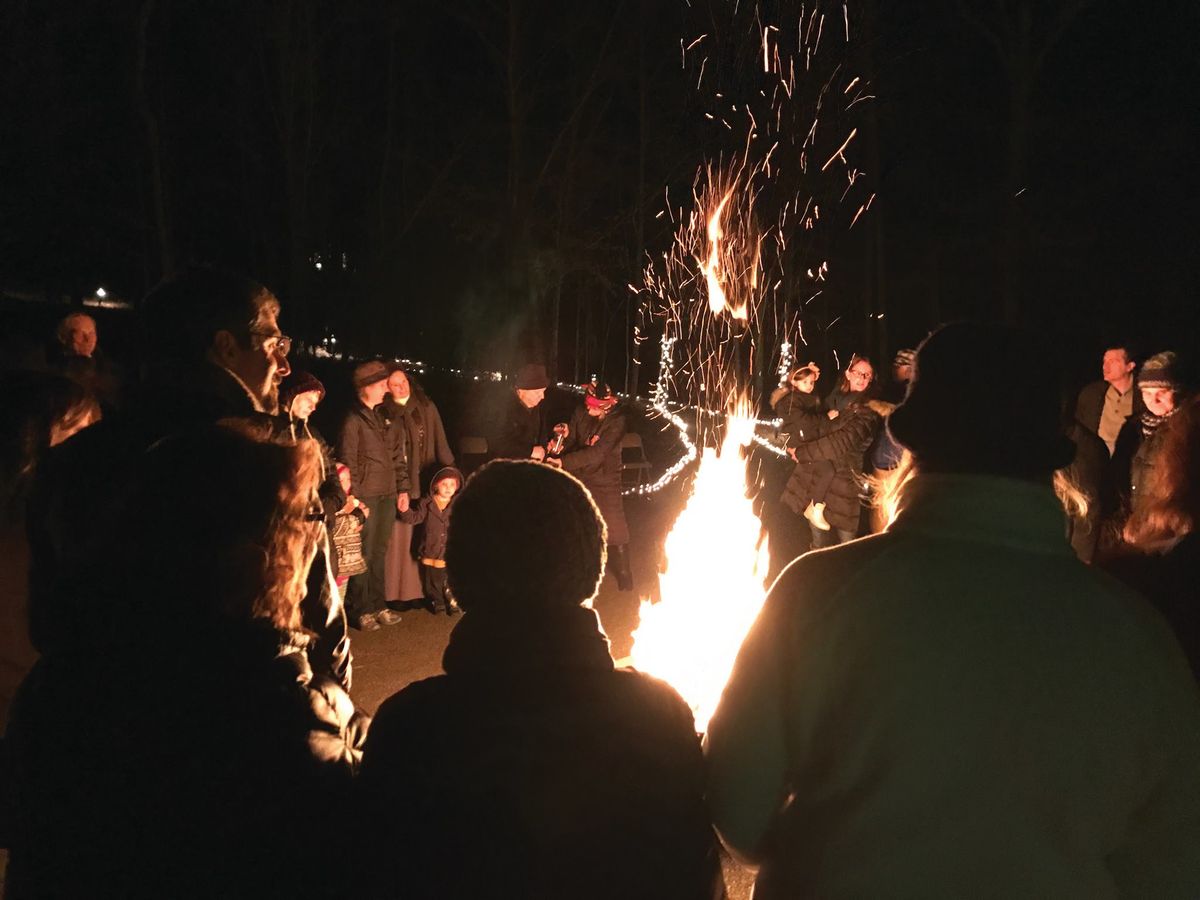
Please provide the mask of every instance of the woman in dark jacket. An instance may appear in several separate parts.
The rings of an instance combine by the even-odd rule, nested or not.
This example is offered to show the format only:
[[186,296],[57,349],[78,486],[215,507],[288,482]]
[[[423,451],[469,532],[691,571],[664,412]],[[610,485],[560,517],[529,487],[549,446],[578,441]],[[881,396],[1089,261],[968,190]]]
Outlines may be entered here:
[[484,898],[657,898],[713,898],[722,892],[714,840],[702,795],[702,759],[691,712],[674,689],[633,670],[616,670],[596,614],[587,605],[603,576],[605,528],[597,510],[578,480],[537,462],[495,461],[476,472],[456,501],[446,553],[450,585],[464,611],[442,660],[446,674],[410,685],[384,703],[372,728],[357,789],[359,817],[353,831],[370,835],[395,858],[361,868],[364,896],[477,900]]
[[[393,365],[387,380],[388,394],[384,402],[384,408],[407,461],[407,481],[400,485],[400,492],[407,495],[407,504],[414,507],[426,493],[427,479],[437,468],[453,466],[455,462],[438,408],[413,378],[400,366]],[[385,570],[385,595],[388,600],[409,603],[422,600],[423,594],[419,566],[412,547],[413,527],[398,514],[387,551]]]
[[814,467],[805,464],[825,460],[834,463],[834,476],[826,495],[825,517],[832,529],[824,532],[812,525],[813,547],[829,546],[854,539],[858,535],[862,505],[864,456],[874,440],[882,419],[884,406],[867,398],[863,390],[845,402],[833,430],[812,440],[792,442],[788,448],[798,463],[783,493],[783,502],[797,514],[802,514],[813,492],[809,479],[813,478]]
[[17,818],[7,877],[7,897],[59,896],[190,897],[338,896],[346,804],[366,725],[343,690],[329,679],[312,676],[298,609],[315,543],[310,519],[320,465],[312,443],[282,446],[230,428],[208,426],[168,438],[147,452],[114,526],[127,536],[117,570],[128,577],[108,587],[114,612],[111,635],[93,646],[45,655],[21,687],[8,736],[15,772]]
[[607,384],[593,382],[585,387],[584,403],[575,410],[569,425],[560,461],[562,468],[579,478],[592,494],[608,528],[608,553],[609,565],[622,591],[633,591],[633,581],[628,553],[629,531],[624,512],[621,490],[621,444],[627,429],[626,413]]

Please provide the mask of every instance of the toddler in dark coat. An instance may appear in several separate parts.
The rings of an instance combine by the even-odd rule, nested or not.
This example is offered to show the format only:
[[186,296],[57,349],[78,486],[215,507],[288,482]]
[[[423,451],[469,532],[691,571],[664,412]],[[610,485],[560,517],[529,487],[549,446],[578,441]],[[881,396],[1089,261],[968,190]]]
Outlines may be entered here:
[[[789,434],[789,447],[801,441],[813,440],[831,430],[830,422],[839,414],[835,411],[824,411],[819,397],[814,393],[815,383],[819,376],[819,369],[812,363],[793,372],[791,379],[792,389],[776,403],[776,410],[783,420],[781,430]],[[813,462],[798,462],[797,466],[807,467],[810,471],[804,482],[811,485],[810,496],[802,514],[819,530],[828,531],[830,526],[824,515],[827,495],[835,473],[834,464],[826,459]]]
[[421,582],[426,605],[432,613],[440,606],[449,617],[458,613],[458,607],[447,585],[445,554],[452,500],[463,484],[462,472],[453,467],[444,467],[437,472],[432,480],[430,492],[419,501],[417,505],[398,515],[399,520],[408,524],[424,526],[415,544],[420,565]]

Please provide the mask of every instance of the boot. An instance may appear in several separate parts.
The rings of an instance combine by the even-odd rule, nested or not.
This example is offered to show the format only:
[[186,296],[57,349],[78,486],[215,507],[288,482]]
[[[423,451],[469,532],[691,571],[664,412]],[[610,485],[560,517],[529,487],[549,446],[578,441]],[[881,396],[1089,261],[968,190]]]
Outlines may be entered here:
[[620,545],[609,545],[608,552],[609,567],[616,578],[619,590],[624,591],[632,591],[634,587],[633,579],[628,554],[628,549],[626,544]]
[[826,503],[810,503],[803,513],[813,526],[822,531],[830,531],[831,527],[824,515]]

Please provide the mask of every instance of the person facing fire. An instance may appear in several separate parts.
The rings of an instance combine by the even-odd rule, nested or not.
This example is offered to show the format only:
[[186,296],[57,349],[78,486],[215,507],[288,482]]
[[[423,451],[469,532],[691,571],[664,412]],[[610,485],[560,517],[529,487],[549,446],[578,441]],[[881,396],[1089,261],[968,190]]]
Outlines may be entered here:
[[579,478],[592,494],[608,527],[608,551],[609,565],[621,591],[632,591],[634,586],[628,551],[629,531],[624,512],[621,490],[621,444],[627,430],[627,418],[618,398],[601,378],[584,385],[584,402],[575,412],[568,426],[561,457],[547,457],[547,462],[559,466]]
[[702,793],[703,765],[692,712],[675,690],[657,678],[614,666],[607,637],[590,603],[596,596],[605,567],[605,522],[578,479],[532,460],[490,462],[475,472],[455,501],[446,549],[448,584],[463,609],[442,659],[443,674],[411,684],[382,703],[368,738],[357,793],[356,831],[389,848],[389,863],[355,867],[361,896],[440,900],[474,900],[485,897],[570,898],[581,900],[619,897],[707,900],[722,896],[720,866]]
[[[759,865],[755,896],[761,898],[847,896],[1200,896],[1200,708],[1188,663],[1167,626],[1140,596],[1077,560],[1065,537],[1062,508],[1052,489],[1052,475],[1075,451],[1063,431],[1052,353],[1032,334],[1006,327],[963,323],[936,330],[918,349],[913,384],[889,420],[894,435],[913,457],[898,516],[886,532],[799,558],[780,575],[746,638],[707,733],[710,808],[719,831],[736,854]],[[1003,380],[978,360],[1048,360],[1038,367],[1013,367]]]
[[546,451],[545,444],[548,436],[543,402],[549,385],[549,379],[544,365],[530,363],[523,366],[517,374],[513,391],[505,407],[501,424],[492,447],[494,455],[499,458],[544,460]]

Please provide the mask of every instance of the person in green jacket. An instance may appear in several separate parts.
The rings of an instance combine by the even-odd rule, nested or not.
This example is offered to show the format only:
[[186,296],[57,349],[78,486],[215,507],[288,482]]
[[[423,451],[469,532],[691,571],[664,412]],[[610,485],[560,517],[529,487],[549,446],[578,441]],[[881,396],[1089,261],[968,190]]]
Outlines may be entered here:
[[[706,736],[709,802],[716,826],[733,854],[759,867],[755,897],[1200,897],[1200,700],[1183,656],[1167,625],[1138,595],[1076,560],[1064,536],[1064,514],[1051,489],[1052,472],[1069,461],[1073,448],[1060,431],[1054,376],[1031,335],[997,326],[959,324],[934,332],[918,351],[915,382],[889,422],[896,439],[912,453],[914,475],[903,490],[900,514],[885,533],[803,556],[782,572],[748,635]],[[1003,381],[982,360],[1014,360]]]

